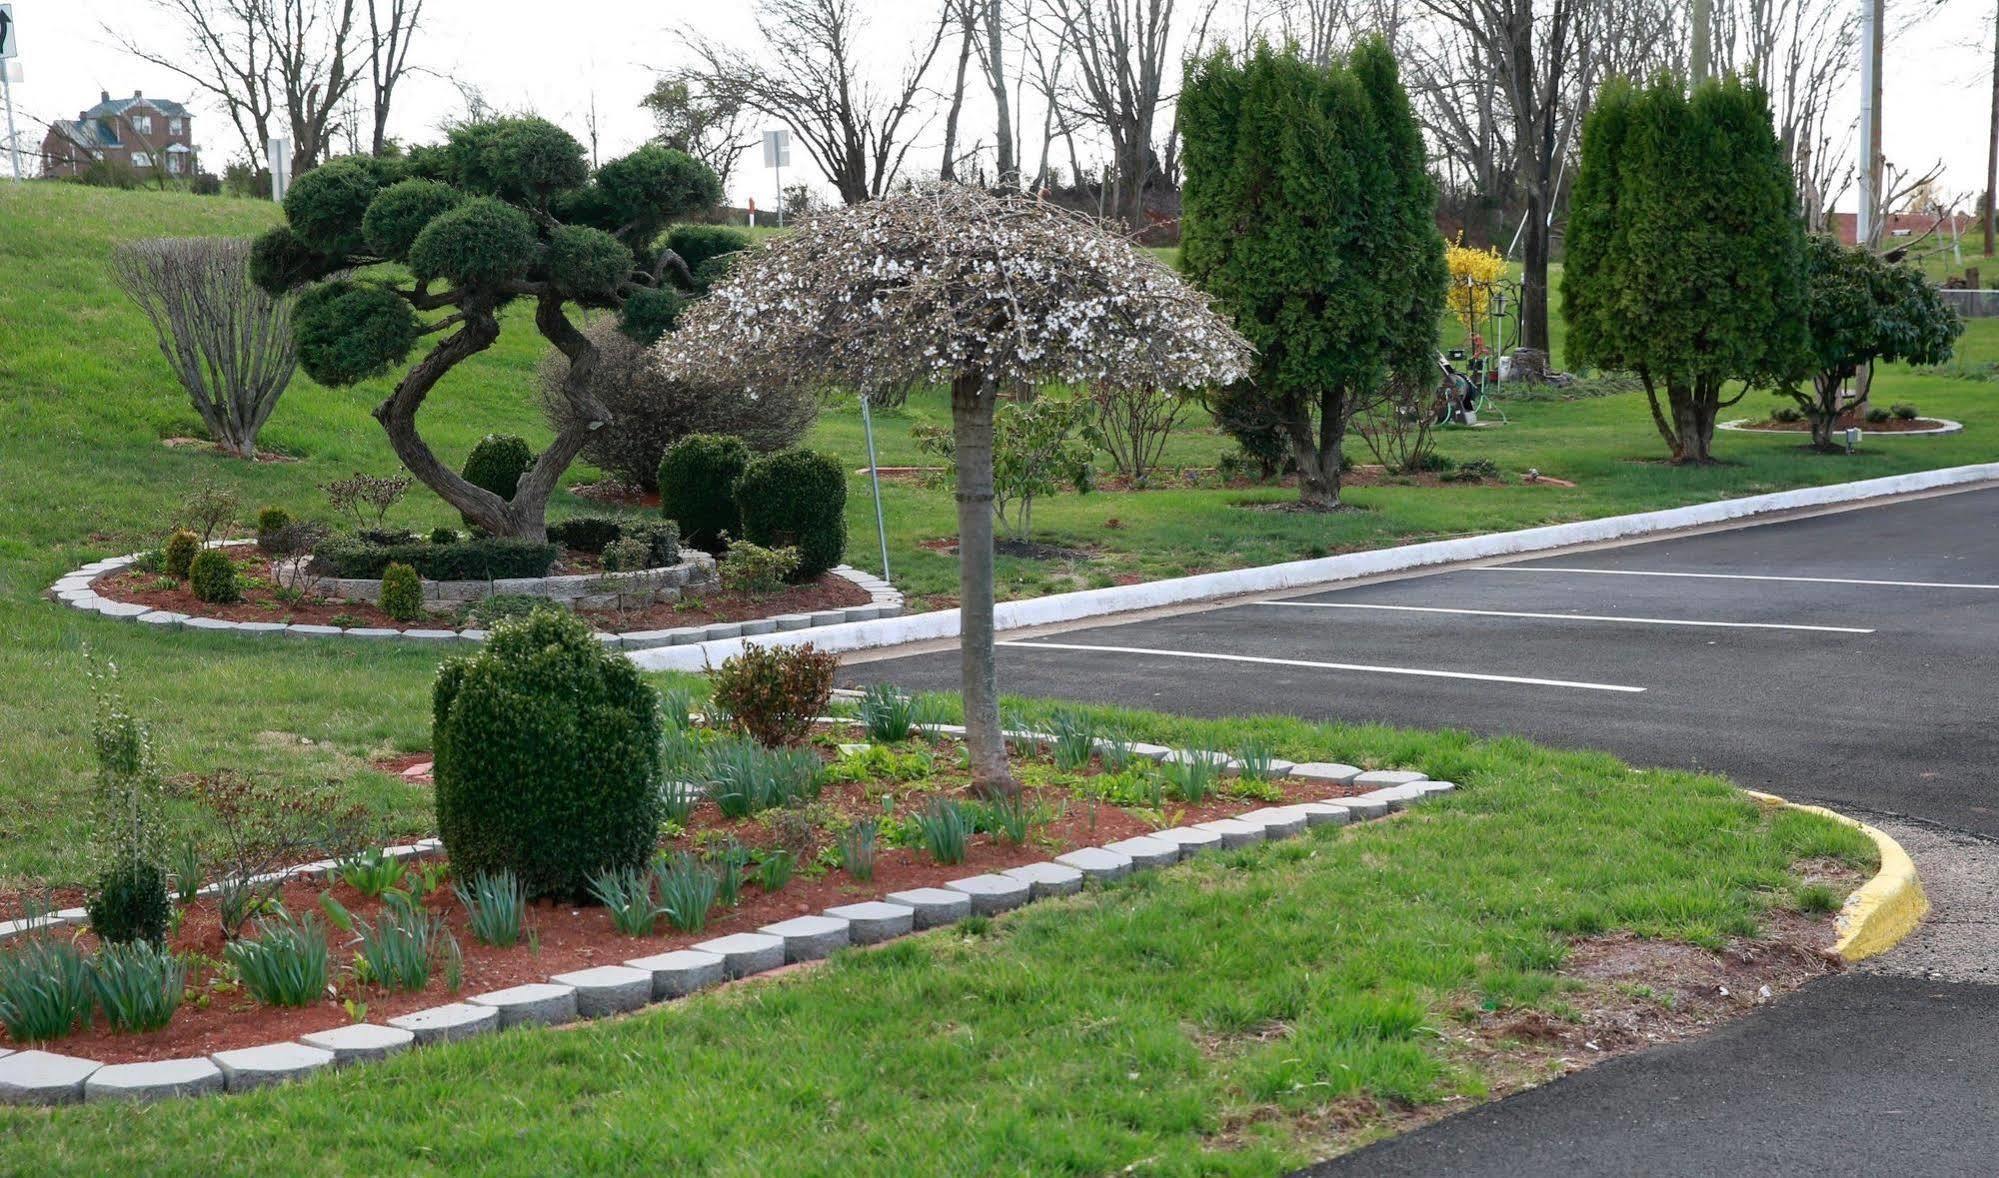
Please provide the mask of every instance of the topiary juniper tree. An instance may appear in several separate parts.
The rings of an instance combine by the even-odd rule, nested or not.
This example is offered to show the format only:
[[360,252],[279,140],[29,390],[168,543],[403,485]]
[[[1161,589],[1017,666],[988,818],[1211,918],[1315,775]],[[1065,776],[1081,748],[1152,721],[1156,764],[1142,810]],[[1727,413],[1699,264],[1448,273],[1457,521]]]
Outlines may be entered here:
[[667,372],[727,370],[747,389],[845,387],[880,401],[898,398],[914,386],[942,382],[950,386],[960,559],[962,690],[974,783],[988,794],[1013,791],[999,728],[994,650],[994,411],[1002,389],[1053,381],[1087,385],[1111,382],[1193,389],[1238,378],[1248,368],[1248,346],[1193,290],[1129,242],[1084,218],[1025,198],[938,185],[817,216],[745,255],[660,347]]
[[1339,508],[1343,440],[1350,421],[1402,384],[1435,382],[1435,341],[1447,288],[1444,243],[1434,223],[1435,194],[1420,129],[1386,44],[1367,38],[1344,60],[1321,66],[1263,45],[1243,56],[1221,50],[1189,66],[1179,105],[1185,149],[1181,264],[1188,277],[1205,289],[1257,349],[1251,382],[1231,393],[1238,421],[1256,421],[1255,401],[1281,431],[1298,470],[1300,506],[1318,511]]
[[1795,383],[1782,391],[1795,400],[1810,422],[1814,449],[1834,453],[1833,426],[1842,411],[1841,396],[1845,382],[1883,360],[1925,365],[1947,362],[1963,329],[1962,321],[1933,284],[1914,266],[1887,261],[1864,247],[1847,247],[1828,235],[1810,235],[1805,250],[1811,362],[1810,388]]
[[[303,289],[292,317],[302,366],[314,379],[334,387],[355,384],[401,364],[424,337],[445,333],[373,411],[408,470],[477,525],[496,535],[540,540],[545,534],[545,506],[557,480],[609,413],[588,389],[598,350],[569,317],[569,307],[616,309],[627,333],[648,343],[670,328],[695,277],[674,251],[652,248],[671,219],[712,206],[721,196],[713,171],[683,153],[649,144],[590,173],[582,146],[563,130],[537,118],[517,118],[461,126],[443,147],[419,149],[406,161],[355,157],[335,160],[298,178],[284,200],[288,222],[255,242],[252,274],[271,292]],[[570,362],[561,390],[572,410],[508,499],[474,484],[440,460],[418,433],[415,416],[438,381],[453,367],[496,342],[501,308],[519,298],[533,301],[535,326]],[[393,263],[407,268],[407,282],[385,268]],[[448,312],[427,322],[419,312]]]
[[[1665,74],[1642,90],[1616,78],[1604,87],[1584,124],[1579,168],[1566,238],[1563,296],[1568,323],[1567,352],[1572,364],[1633,371],[1646,388],[1655,425],[1677,462],[1708,463],[1717,416],[1753,387],[1775,387],[1797,377],[1807,365],[1804,236],[1793,183],[1762,89],[1734,78],[1704,82],[1689,94],[1678,79]],[[1739,380],[1743,389],[1724,399],[1723,386]]]

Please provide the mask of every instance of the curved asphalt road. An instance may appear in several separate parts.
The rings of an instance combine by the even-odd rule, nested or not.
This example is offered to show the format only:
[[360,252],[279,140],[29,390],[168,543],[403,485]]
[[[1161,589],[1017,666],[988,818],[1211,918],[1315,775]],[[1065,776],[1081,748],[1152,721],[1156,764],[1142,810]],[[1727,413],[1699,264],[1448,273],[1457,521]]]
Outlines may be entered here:
[[[1036,637],[1001,650],[1002,685],[1011,692],[1209,715],[1265,713],[1526,735],[1551,744],[1609,749],[1638,764],[1711,768],[1746,784],[1876,817],[1902,836],[1898,814],[1929,821],[1948,838],[1911,847],[1940,912],[1920,947],[1889,954],[1884,971],[1840,974],[1700,1040],[1615,1060],[1313,1168],[1311,1175],[1768,1174],[1999,1175],[1999,987],[1951,978],[1993,979],[1999,937],[1999,709],[1999,490],[1985,489],[1481,569],[1461,570]],[[954,652],[850,664],[847,680],[955,690]],[[1932,876],[1947,871],[1946,897]]]

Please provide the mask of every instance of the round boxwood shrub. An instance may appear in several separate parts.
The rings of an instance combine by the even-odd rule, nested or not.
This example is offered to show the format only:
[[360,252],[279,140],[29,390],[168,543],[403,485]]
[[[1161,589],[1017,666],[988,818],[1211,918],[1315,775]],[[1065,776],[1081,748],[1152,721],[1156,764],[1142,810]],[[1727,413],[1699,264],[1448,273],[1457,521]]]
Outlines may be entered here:
[[559,227],[551,234],[548,247],[548,264],[551,277],[567,296],[587,306],[607,306],[616,303],[620,286],[632,280],[634,265],[633,252],[615,237],[599,229],[573,225]]
[[226,604],[241,601],[241,587],[235,566],[225,553],[217,549],[204,549],[193,558],[188,568],[188,578],[193,595],[202,602],[213,604]]
[[200,540],[192,531],[178,530],[171,534],[162,548],[161,558],[164,571],[176,580],[187,580],[192,562],[202,551]]
[[742,538],[767,548],[797,548],[800,562],[790,578],[794,583],[810,581],[841,562],[846,544],[846,478],[839,462],[829,455],[795,448],[752,460],[733,487],[742,521]]
[[525,439],[509,435],[486,435],[471,451],[462,474],[466,480],[507,500],[511,500],[516,491],[519,479],[535,462],[535,454]]
[[280,542],[280,534],[292,525],[294,519],[286,509],[270,506],[260,510],[257,517],[257,544],[259,549],[270,555]]
[[388,565],[382,573],[378,604],[382,611],[394,620],[405,622],[415,621],[423,616],[422,582],[416,570],[408,564],[397,562]]
[[456,874],[464,878],[506,870],[514,871],[531,896],[584,897],[593,874],[642,868],[655,848],[660,820],[658,748],[662,723],[657,698],[632,662],[603,648],[586,623],[565,611],[543,608],[523,617],[496,622],[482,651],[449,660],[441,668],[432,694],[435,798],[439,832]]
[[91,928],[102,941],[113,943],[144,941],[157,944],[164,941],[171,912],[165,875],[154,865],[140,863],[107,871],[86,904]]
[[665,247],[676,252],[692,270],[699,270],[703,264],[715,258],[749,248],[753,240],[747,231],[729,226],[697,224],[683,224],[672,227],[665,240]]
[[709,434],[689,434],[668,446],[661,461],[658,476],[662,515],[679,522],[684,541],[716,555],[725,549],[722,532],[737,533],[741,527],[734,486],[750,463],[751,451],[739,437]]

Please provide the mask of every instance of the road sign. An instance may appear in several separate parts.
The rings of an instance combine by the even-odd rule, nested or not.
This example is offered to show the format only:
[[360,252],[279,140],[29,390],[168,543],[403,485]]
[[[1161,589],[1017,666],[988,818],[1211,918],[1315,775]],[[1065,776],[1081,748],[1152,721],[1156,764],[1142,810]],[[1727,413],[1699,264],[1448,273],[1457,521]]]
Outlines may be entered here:
[[17,55],[17,49],[15,33],[15,23],[11,3],[0,3],[0,60],[12,58]]
[[766,132],[763,139],[764,153],[764,166],[770,168],[781,168],[789,165],[789,133],[787,129],[777,129]]

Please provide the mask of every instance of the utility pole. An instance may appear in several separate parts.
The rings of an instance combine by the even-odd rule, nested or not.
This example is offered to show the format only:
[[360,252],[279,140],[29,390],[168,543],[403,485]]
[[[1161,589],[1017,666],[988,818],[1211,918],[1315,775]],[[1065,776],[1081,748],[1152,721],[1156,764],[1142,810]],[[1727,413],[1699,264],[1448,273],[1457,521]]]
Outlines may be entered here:
[[1878,228],[1880,192],[1882,178],[1881,127],[1881,102],[1882,26],[1886,0],[1860,0],[1861,89],[1859,183],[1858,213],[1856,223],[1856,245],[1871,246]]
[[1991,94],[1991,107],[1988,137],[1988,160],[1983,215],[1983,253],[1989,256],[1999,251],[1995,249],[1995,237],[1999,237],[1999,224],[1995,224],[1995,189],[1999,189],[1999,17],[1995,17],[1994,60]]
[[1711,16],[1712,0],[1694,0],[1692,7],[1691,52],[1690,72],[1692,84],[1697,87],[1709,77],[1711,70]]

